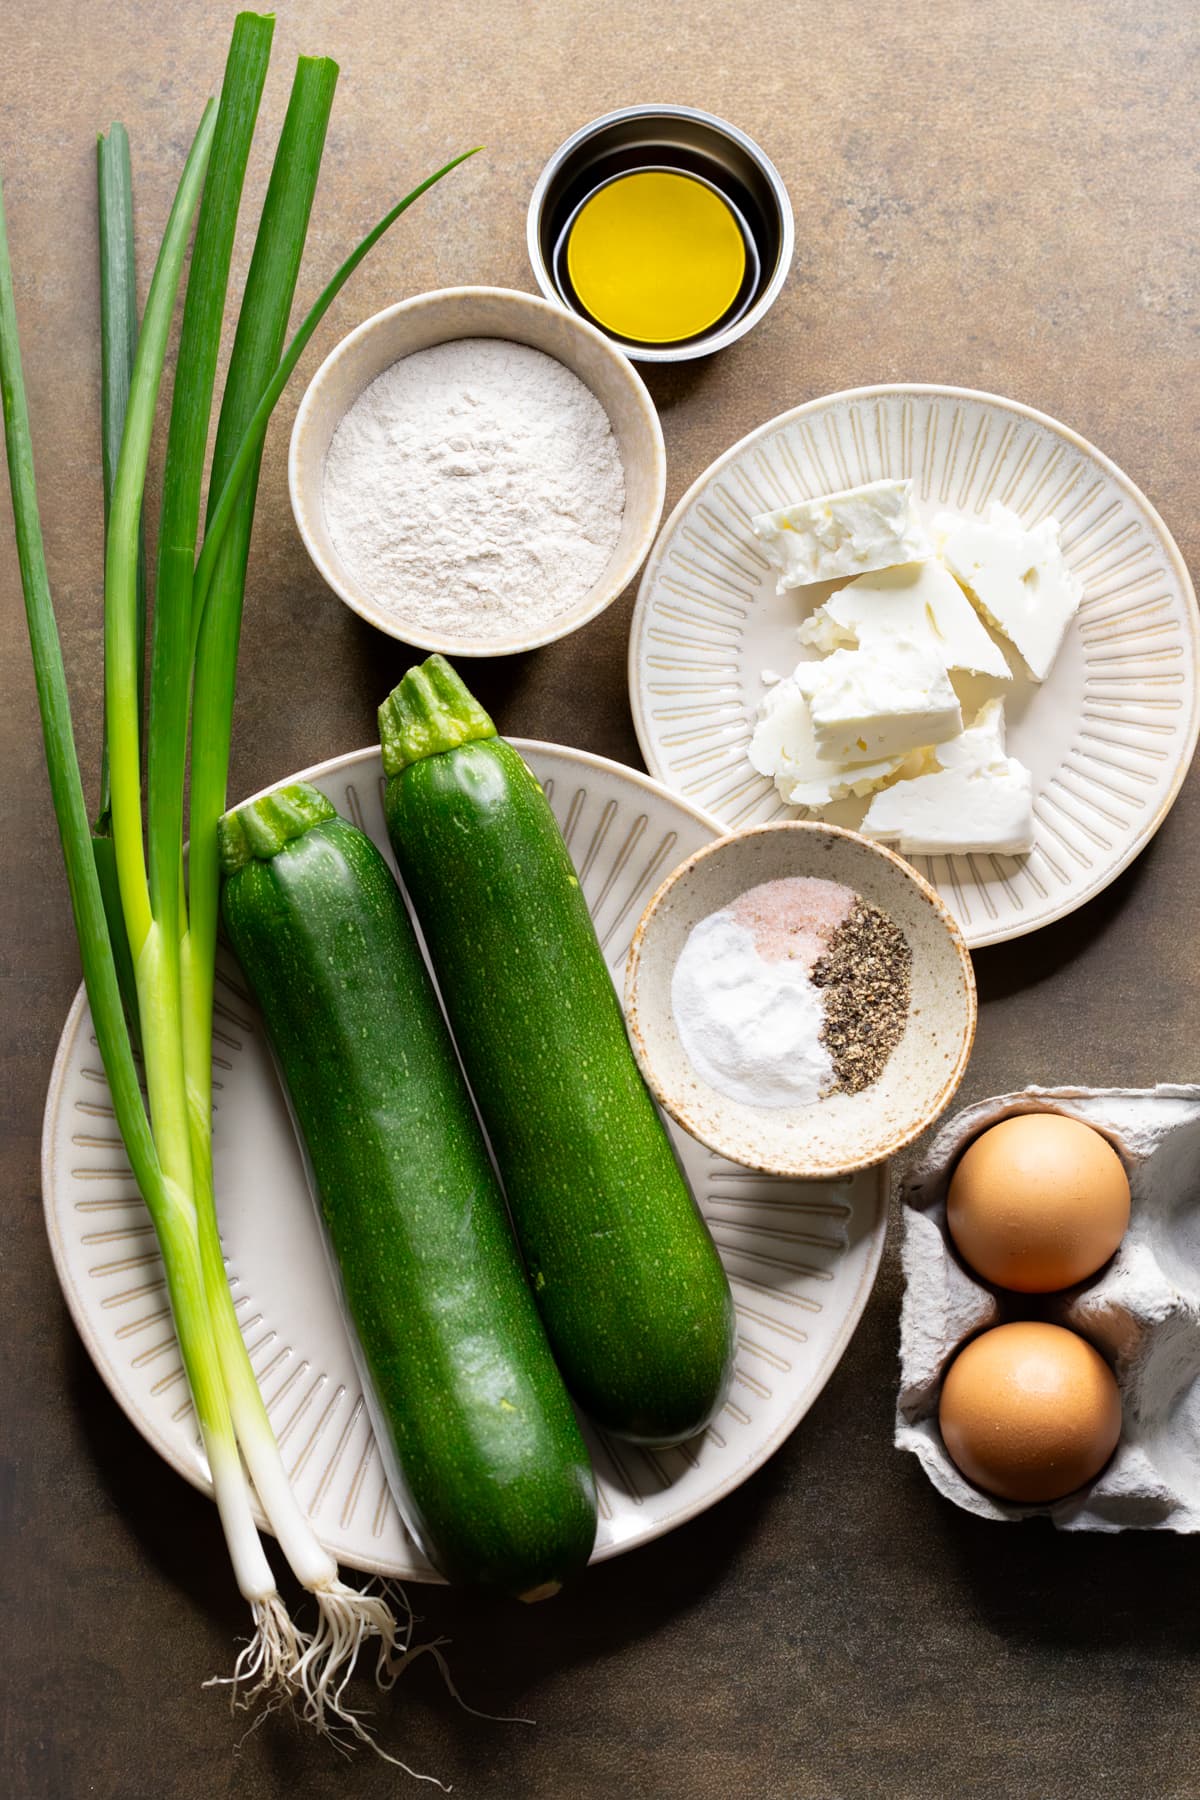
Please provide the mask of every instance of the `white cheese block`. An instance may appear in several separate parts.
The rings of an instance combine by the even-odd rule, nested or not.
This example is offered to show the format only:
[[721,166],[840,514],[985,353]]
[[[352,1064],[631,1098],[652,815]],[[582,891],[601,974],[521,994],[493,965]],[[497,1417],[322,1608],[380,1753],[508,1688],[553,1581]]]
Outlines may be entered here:
[[986,702],[970,728],[933,751],[937,769],[899,782],[874,796],[861,827],[864,835],[894,844],[906,855],[980,852],[1020,855],[1032,849],[1034,830],[1032,776],[1024,765],[1004,752],[1003,701],[995,699]]
[[787,804],[816,809],[837,800],[870,794],[898,772],[916,771],[920,759],[894,757],[839,767],[821,759],[817,751],[807,699],[794,678],[788,676],[769,689],[760,705],[757,724],[748,749],[748,759],[758,772],[773,779],[781,799]]
[[823,760],[840,763],[900,757],[913,750],[944,741],[962,732],[961,707],[940,657],[902,637],[890,637],[868,650],[838,650],[821,661],[799,665],[792,679],[808,699],[816,751]]
[[945,667],[1008,681],[1012,676],[1002,651],[989,634],[959,584],[937,558],[864,574],[838,591],[799,628],[799,639],[826,654],[843,645],[874,649],[887,639],[901,635],[940,658]]
[[752,527],[771,562],[779,570],[778,593],[811,584],[919,560],[931,555],[931,545],[913,502],[911,481],[884,480],[809,500],[753,518]]
[[1083,590],[1079,578],[1068,568],[1060,546],[1060,526],[1050,517],[1027,529],[1016,514],[998,502],[992,502],[983,520],[942,513],[933,522],[941,557],[989,623],[1012,642],[1037,682],[1044,681],[1050,672],[1068,626],[1078,608]]

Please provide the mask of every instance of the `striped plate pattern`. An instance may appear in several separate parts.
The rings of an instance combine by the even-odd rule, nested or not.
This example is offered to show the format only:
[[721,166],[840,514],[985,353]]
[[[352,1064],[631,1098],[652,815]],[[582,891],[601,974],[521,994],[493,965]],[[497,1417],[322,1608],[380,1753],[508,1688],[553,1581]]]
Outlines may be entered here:
[[[349,1566],[414,1579],[434,1579],[393,1506],[299,1151],[253,1004],[231,959],[220,968],[216,1018],[214,1152],[223,1242],[241,1325],[295,1486],[323,1542]],[[679,1153],[732,1276],[739,1330],[736,1375],[724,1410],[705,1435],[672,1450],[649,1452],[591,1436],[602,1510],[595,1557],[619,1554],[680,1524],[735,1487],[765,1460],[802,1418],[836,1365],[867,1300],[881,1254],[886,1218],[886,1172],[871,1171],[845,1183],[802,1184],[747,1173],[674,1131]],[[169,1314],[153,1230],[128,1172],[82,991],[67,1020],[50,1085],[43,1134],[43,1190],[48,1233],[65,1297],[98,1369],[131,1420],[163,1456],[200,1488],[209,1484]],[[620,977],[636,921],[662,878],[717,831],[713,821],[648,778],[581,752],[516,740],[548,792],[576,863],[610,966]],[[378,751],[368,749],[305,772],[387,852]]]
[[[1022,935],[1067,914],[1106,886],[1148,842],[1175,798],[1196,746],[1198,624],[1195,593],[1179,552],[1158,514],[1119,469],[1065,426],[1015,403],[969,390],[892,386],[855,390],[808,403],[759,428],[723,456],[690,488],[665,526],[641,583],[630,646],[630,700],[646,764],[660,780],[731,827],[797,815],[751,767],[745,754],[767,670],[786,673],[800,657],[794,629],[830,592],[829,583],[781,597],[750,527],[752,516],[795,500],[886,477],[911,478],[925,519],[944,508],[975,515],[998,499],[1031,524],[1050,515],[1059,520],[1066,559],[1084,582],[1084,599],[1048,682],[1039,688],[1007,645],[1014,682],[956,681],[969,714],[991,693],[1006,692],[1009,747],[1035,775],[1036,843],[1025,858],[985,855],[913,859],[954,912],[973,948]],[[824,818],[853,827],[862,822],[863,801],[825,808]]]

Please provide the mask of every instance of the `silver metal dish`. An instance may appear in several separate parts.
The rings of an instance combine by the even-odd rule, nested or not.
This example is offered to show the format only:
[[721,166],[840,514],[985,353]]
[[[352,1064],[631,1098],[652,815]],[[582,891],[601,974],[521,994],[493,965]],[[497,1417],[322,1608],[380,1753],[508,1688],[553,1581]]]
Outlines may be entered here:
[[693,174],[712,185],[733,205],[748,233],[757,262],[753,285],[731,320],[678,343],[654,347],[628,341],[610,332],[605,333],[631,360],[647,363],[681,362],[712,354],[747,334],[768,312],[786,280],[795,244],[791,204],[779,172],[756,143],[736,127],[704,111],[678,106],[648,105],[621,109],[596,119],[569,137],[550,158],[532,193],[527,220],[527,245],[535,278],[544,296],[604,329],[586,313],[558,271],[567,229],[579,206],[598,187],[616,175],[656,164]]

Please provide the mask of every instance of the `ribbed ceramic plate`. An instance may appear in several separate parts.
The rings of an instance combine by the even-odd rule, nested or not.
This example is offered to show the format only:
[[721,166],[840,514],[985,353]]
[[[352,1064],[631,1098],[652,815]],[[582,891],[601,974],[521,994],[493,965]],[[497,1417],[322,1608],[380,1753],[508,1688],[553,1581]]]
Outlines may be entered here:
[[[1200,631],[1194,590],[1177,547],[1155,510],[1115,465],[1065,426],[1013,402],[968,390],[927,386],[888,386],[848,391],[802,405],[759,428],[719,458],[685,495],[663,529],[640,586],[630,646],[630,694],[638,735],[649,769],[666,784],[733,827],[795,815],[745,757],[766,668],[785,674],[801,658],[794,629],[830,592],[829,584],[781,596],[749,525],[753,515],[798,499],[882,478],[911,478],[925,519],[944,508],[976,514],[998,499],[1031,524],[1050,514],[1061,522],[1066,559],[1084,582],[1084,599],[1049,679],[1040,687],[1028,678],[1010,647],[1011,687],[979,679],[961,685],[966,713],[993,692],[1007,691],[1008,749],[1033,770],[1037,841],[1026,857],[979,855],[912,859],[957,917],[972,948],[1016,937],[1063,917],[1101,890],[1139,853],[1162,822],[1190,765],[1200,727],[1196,674]],[[822,811],[828,822],[857,827],[866,804],[850,800]]]
[[[390,1499],[285,1104],[252,1006],[232,959],[222,969],[217,1002],[215,1163],[223,1239],[242,1327],[294,1482],[322,1540],[340,1560],[363,1569],[415,1579],[434,1578],[407,1535]],[[648,1452],[592,1439],[602,1509],[595,1557],[609,1557],[654,1538],[698,1513],[738,1485],[774,1451],[804,1415],[838,1362],[869,1295],[884,1241],[886,1172],[872,1170],[841,1184],[802,1184],[751,1174],[723,1161],[676,1131],[681,1156],[732,1278],[738,1319],[737,1371],[727,1404],[710,1431],[676,1450]],[[197,1487],[209,1485],[166,1302],[152,1228],[127,1170],[82,992],[67,1019],[50,1085],[43,1137],[44,1199],[49,1236],[64,1293],[84,1341],[113,1394],[149,1442]],[[658,883],[685,857],[718,834],[712,821],[643,776],[581,752],[517,740],[550,797],[574,858],[611,968],[619,984],[634,926]],[[366,749],[304,772],[387,852],[378,752]]]

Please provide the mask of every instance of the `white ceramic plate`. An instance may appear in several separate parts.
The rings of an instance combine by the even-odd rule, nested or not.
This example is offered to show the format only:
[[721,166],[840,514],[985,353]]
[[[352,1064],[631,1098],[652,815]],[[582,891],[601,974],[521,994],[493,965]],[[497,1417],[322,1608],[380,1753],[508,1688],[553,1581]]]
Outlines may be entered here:
[[[660,536],[641,583],[630,645],[630,693],[637,733],[648,767],[663,782],[731,827],[798,815],[750,765],[745,755],[767,668],[786,673],[801,656],[794,629],[828,594],[831,583],[782,596],[749,526],[753,515],[796,499],[886,477],[911,477],[925,519],[943,508],[976,513],[998,499],[1030,523],[1051,514],[1061,521],[1066,558],[1084,581],[1084,599],[1050,677],[1040,688],[1021,672],[1007,689],[981,679],[961,685],[967,711],[992,692],[1007,691],[1008,748],[1033,770],[1037,838],[1031,855],[913,858],[956,916],[972,948],[1022,935],[1069,913],[1107,885],[1143,848],[1169,811],[1193,756],[1200,727],[1196,674],[1200,629],[1193,587],[1177,547],[1152,506],[1115,465],[1066,427],[1014,402],[969,390],[902,384],[852,390],[807,403],[760,427],[718,459],[682,498]],[[855,827],[862,821],[863,801],[823,809],[828,822]]]
[[[412,1579],[435,1579],[405,1531],[388,1493],[287,1112],[252,1006],[231,959],[218,981],[214,1150],[222,1232],[241,1322],[294,1483],[323,1543],[349,1566]],[[678,1449],[649,1452],[592,1439],[602,1508],[595,1558],[627,1551],[682,1523],[736,1487],[778,1447],[808,1410],[839,1360],[869,1295],[882,1250],[886,1220],[886,1170],[875,1169],[841,1183],[805,1184],[753,1174],[727,1163],[676,1130],[674,1139],[732,1278],[738,1321],[737,1374],[725,1409],[709,1432]],[[43,1185],[47,1227],[60,1281],[76,1324],[103,1378],[132,1421],[160,1454],[199,1488],[209,1484],[166,1303],[153,1230],[127,1170],[82,990],[66,1022],[50,1084],[43,1134]],[[718,834],[714,822],[646,778],[606,760],[559,747],[516,740],[545,786],[575,860],[611,968],[619,981],[635,924],[655,888],[677,863]],[[304,772],[387,852],[378,751],[370,748]]]

